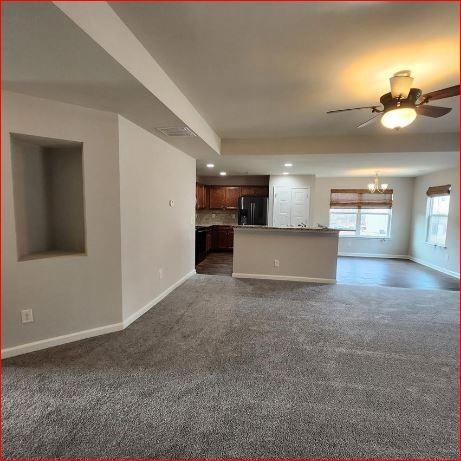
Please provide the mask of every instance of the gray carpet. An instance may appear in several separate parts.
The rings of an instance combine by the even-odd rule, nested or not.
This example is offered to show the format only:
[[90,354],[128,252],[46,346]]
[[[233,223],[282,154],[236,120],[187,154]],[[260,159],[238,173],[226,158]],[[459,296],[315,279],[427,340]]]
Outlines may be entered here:
[[124,331],[11,359],[4,361],[3,438],[4,456],[18,458],[76,458],[133,457],[143,458],[302,457],[458,458],[458,400],[457,379],[458,347],[458,294],[453,292],[339,285],[326,286],[284,282],[237,280],[223,276],[195,276]]

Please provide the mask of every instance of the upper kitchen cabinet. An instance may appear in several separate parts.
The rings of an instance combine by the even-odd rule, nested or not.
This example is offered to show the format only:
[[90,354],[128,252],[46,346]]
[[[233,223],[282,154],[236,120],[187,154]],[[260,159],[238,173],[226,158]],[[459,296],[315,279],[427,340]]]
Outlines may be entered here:
[[209,186],[209,209],[238,209],[238,199],[241,195],[241,190],[240,186]]
[[268,197],[269,193],[269,189],[268,186],[241,186],[241,195],[244,196],[246,195],[249,196]]
[[226,194],[225,187],[219,186],[209,186],[209,209],[224,209],[226,206]]
[[202,184],[196,183],[196,209],[204,209],[208,208],[208,191],[206,186]]
[[226,209],[238,209],[238,198],[242,195],[241,192],[241,187],[237,186],[229,186],[227,187],[226,188]]

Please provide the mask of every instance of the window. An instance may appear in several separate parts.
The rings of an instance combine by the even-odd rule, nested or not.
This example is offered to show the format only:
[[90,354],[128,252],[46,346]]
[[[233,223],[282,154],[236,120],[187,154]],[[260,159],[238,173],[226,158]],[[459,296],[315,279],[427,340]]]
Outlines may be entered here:
[[441,196],[429,196],[427,199],[427,229],[426,242],[433,245],[444,247],[446,242],[447,227],[448,219],[450,196],[448,195]]
[[377,208],[375,209],[330,209],[330,220],[329,227],[340,230],[340,237],[358,237],[381,238],[390,238],[391,213],[391,209],[383,209]]
[[330,197],[330,214],[329,227],[340,230],[340,237],[390,238],[390,233],[393,197],[393,190],[389,189],[384,193],[372,193],[367,189],[332,189]]

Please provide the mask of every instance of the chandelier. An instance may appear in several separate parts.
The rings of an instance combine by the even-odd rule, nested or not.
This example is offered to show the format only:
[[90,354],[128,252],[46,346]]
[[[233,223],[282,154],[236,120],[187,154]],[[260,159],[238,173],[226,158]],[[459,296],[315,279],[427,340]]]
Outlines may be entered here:
[[372,193],[378,192],[380,193],[384,193],[387,189],[389,184],[381,183],[377,172],[376,174],[373,183],[369,183],[368,186],[368,190]]

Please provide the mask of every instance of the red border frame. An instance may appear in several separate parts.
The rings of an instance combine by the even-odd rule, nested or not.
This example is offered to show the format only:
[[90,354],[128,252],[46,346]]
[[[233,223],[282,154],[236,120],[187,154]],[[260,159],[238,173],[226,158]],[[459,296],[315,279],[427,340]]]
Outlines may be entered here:
[[[142,3],[265,3],[341,3],[348,0],[147,0]],[[1,215],[0,238],[0,314],[0,327],[3,328],[3,228],[4,212],[3,189],[3,142],[0,148],[0,211]],[[2,57],[3,43],[3,3],[38,3],[42,2],[51,3],[47,0],[0,0],[0,57]],[[307,461],[397,461],[397,458],[303,458]],[[458,3],[460,10],[457,24],[461,25],[461,0],[388,0],[388,3]],[[461,324],[458,328],[458,414],[459,420],[461,415],[461,369],[459,360],[461,356]],[[0,116],[0,139],[3,140],[3,86],[3,60],[0,59],[0,105],[1,109]],[[300,461],[302,458],[227,458],[236,461],[271,461],[275,460],[294,461]],[[66,461],[89,460],[94,458],[26,458],[30,460],[42,461],[47,460]],[[3,428],[0,424],[0,460],[3,460]],[[2,398],[3,382],[3,366],[0,366],[0,400]],[[156,458],[122,458],[126,461],[144,461],[152,460]],[[458,319],[461,320],[461,292],[458,292]],[[458,442],[461,451],[461,420],[458,427]],[[461,136],[458,135],[458,155],[461,161]],[[212,458],[195,458],[184,461],[212,461]],[[140,2],[139,0],[109,0],[113,2]],[[70,2],[74,1],[87,2],[94,2],[100,0],[63,0]],[[0,405],[0,423],[3,421],[3,405]],[[422,457],[414,460],[405,457],[405,461],[423,461]],[[98,458],[98,460],[110,461],[118,458]],[[461,114],[458,119],[459,131],[461,131]],[[461,240],[461,232],[458,226],[458,239]],[[371,0],[353,0],[357,2],[367,2]],[[445,461],[442,457],[433,461]],[[461,452],[456,459],[461,460]],[[0,356],[0,365],[3,360]],[[461,54],[459,60],[461,66]],[[461,172],[458,177],[461,179]]]

